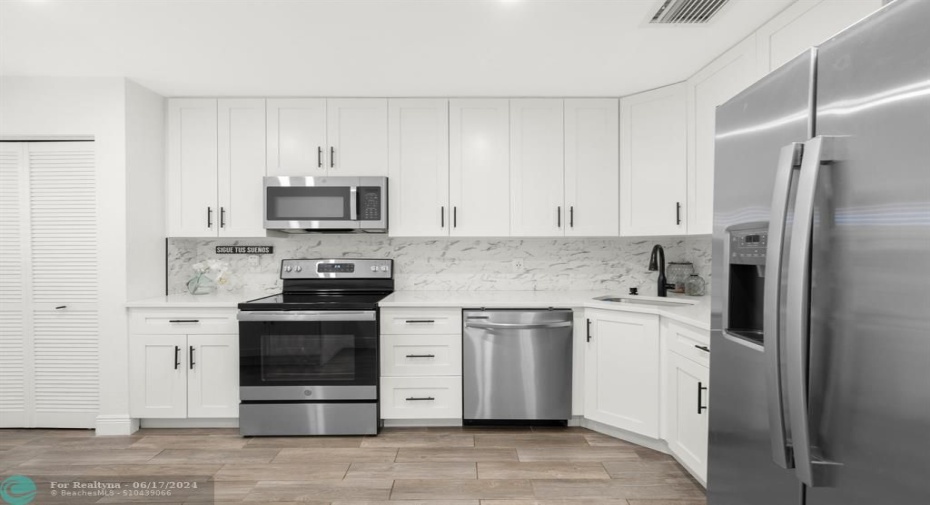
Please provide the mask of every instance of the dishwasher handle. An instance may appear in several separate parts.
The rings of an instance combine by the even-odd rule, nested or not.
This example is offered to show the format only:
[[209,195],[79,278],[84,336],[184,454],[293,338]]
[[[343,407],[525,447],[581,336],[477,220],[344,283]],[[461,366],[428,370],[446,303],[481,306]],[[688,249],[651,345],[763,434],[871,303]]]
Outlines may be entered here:
[[466,321],[465,327],[469,328],[488,329],[506,329],[511,330],[534,329],[558,328],[571,327],[573,322],[567,321],[534,324],[518,323],[486,323],[470,322]]

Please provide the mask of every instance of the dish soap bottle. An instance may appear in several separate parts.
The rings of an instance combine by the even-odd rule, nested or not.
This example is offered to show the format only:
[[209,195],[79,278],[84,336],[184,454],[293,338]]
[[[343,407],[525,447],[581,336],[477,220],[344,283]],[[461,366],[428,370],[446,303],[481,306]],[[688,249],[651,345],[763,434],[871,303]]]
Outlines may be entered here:
[[688,278],[685,287],[685,291],[687,295],[694,296],[700,296],[704,294],[705,286],[705,281],[701,277],[696,274],[691,274]]

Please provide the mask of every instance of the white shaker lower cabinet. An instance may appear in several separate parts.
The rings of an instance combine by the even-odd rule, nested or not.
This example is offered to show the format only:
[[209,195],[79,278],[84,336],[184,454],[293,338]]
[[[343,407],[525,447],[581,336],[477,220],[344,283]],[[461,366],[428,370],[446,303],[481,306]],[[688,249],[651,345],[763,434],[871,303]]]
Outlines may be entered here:
[[381,310],[381,348],[380,352],[381,374],[380,396],[381,418],[387,420],[425,420],[462,419],[462,336],[460,308],[386,308]]
[[672,321],[665,321],[662,330],[665,347],[664,424],[663,435],[672,453],[702,482],[706,482],[708,434],[709,374],[709,334],[705,331]]
[[[133,311],[130,317],[130,416],[137,418],[238,418],[239,390],[238,335],[236,329],[235,311],[200,313],[149,311]],[[221,333],[204,333],[218,329],[225,330]]]
[[585,352],[585,392],[584,411],[585,418],[651,438],[659,438],[659,315],[598,310],[588,310],[586,314],[589,330]]

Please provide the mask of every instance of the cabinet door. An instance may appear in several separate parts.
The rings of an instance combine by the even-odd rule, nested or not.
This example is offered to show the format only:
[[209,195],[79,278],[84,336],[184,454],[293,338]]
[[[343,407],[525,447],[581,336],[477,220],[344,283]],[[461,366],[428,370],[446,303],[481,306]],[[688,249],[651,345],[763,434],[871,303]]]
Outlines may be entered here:
[[592,311],[589,316],[591,327],[591,337],[585,350],[586,364],[584,411],[587,418],[648,437],[658,438],[659,410],[659,334],[658,315],[599,311]]
[[187,414],[187,337],[183,335],[131,335],[130,348],[130,416],[136,418],[185,418]]
[[219,237],[266,237],[263,221],[263,178],[265,174],[266,153],[265,124],[266,116],[264,99],[219,99],[218,104],[218,200],[219,210],[218,223]]
[[565,229],[565,236],[617,236],[619,232],[619,101],[615,99],[566,99],[564,103],[565,127],[565,204],[568,209],[568,225]]
[[324,157],[328,160],[327,168],[329,176],[386,176],[388,172],[388,116],[386,99],[364,99],[327,99],[327,139],[329,148]]
[[168,105],[168,234],[172,237],[201,237],[216,236],[218,227],[217,186],[217,99],[170,99]]
[[716,108],[753,83],[758,76],[755,58],[755,37],[750,37],[719,57],[688,80],[688,123],[690,127],[688,142],[688,208],[689,234],[712,234],[713,206],[715,121]]
[[326,140],[326,101],[322,99],[268,99],[266,103],[267,115],[266,141],[267,153],[267,174],[273,176],[321,176],[327,173],[325,160]]
[[621,144],[620,151],[621,225],[620,234],[626,236],[682,235],[686,233],[687,165],[687,114],[685,84],[677,84],[621,99]]
[[239,393],[239,365],[238,336],[234,334],[225,335],[189,335],[186,350],[188,360],[187,415],[191,418],[221,418],[238,417]]
[[509,137],[509,104],[507,99],[458,99],[450,101],[450,201],[453,208],[453,226],[449,234],[456,236],[468,236],[489,237],[510,236]]
[[567,223],[564,199],[564,158],[563,103],[561,99],[512,99],[510,103],[510,181],[511,203],[511,236],[562,236]]
[[708,426],[708,395],[709,373],[708,368],[671,351],[668,355],[668,391],[666,396],[668,417],[668,443],[671,450],[702,482],[706,482]]
[[390,99],[389,104],[389,160],[390,222],[389,231],[391,236],[446,236],[451,228],[451,216],[449,206],[449,150],[448,99]]

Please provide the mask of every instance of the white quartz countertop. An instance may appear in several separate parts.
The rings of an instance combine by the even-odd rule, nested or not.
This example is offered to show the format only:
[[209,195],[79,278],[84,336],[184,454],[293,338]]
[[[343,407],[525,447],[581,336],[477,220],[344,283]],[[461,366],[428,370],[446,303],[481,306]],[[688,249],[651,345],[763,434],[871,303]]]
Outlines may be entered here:
[[[669,295],[670,300],[677,298],[697,302],[693,305],[673,306],[660,306],[645,304],[627,304],[594,300],[597,296],[622,294],[600,291],[397,291],[380,301],[379,306],[386,308],[421,307],[478,308],[588,308],[655,314],[709,331],[710,296],[692,297],[681,295]],[[239,303],[269,295],[265,293],[219,293],[204,295],[192,295],[184,293],[131,301],[125,305],[130,308],[236,308]]]
[[643,304],[626,304],[594,300],[597,296],[610,295],[617,296],[622,294],[600,291],[397,291],[380,301],[379,305],[384,308],[421,307],[498,308],[591,308],[655,314],[706,330],[710,330],[710,296],[692,297],[681,295],[669,295],[670,299],[681,299],[697,302],[692,305],[672,306],[663,306]]

